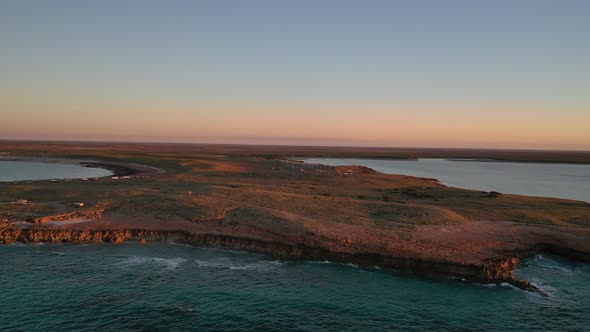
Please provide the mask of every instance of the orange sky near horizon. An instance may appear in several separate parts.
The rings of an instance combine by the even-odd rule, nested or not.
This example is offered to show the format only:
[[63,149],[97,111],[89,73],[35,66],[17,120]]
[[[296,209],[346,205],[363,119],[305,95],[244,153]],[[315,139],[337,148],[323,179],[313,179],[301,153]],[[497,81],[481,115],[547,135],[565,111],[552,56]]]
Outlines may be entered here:
[[394,106],[372,105],[298,105],[273,107],[268,105],[233,105],[211,104],[199,106],[179,105],[102,104],[99,110],[89,109],[87,104],[68,103],[45,104],[43,113],[37,111],[41,106],[34,103],[0,103],[0,108],[12,110],[3,114],[1,139],[60,139],[186,142],[267,144],[437,147],[558,149],[590,150],[590,115],[583,112],[557,112],[549,108],[544,110],[516,108],[498,105],[485,107],[473,106],[400,105]]
[[184,1],[65,1],[8,1],[0,6],[0,139],[143,141],[263,144],[437,147],[590,150],[590,1],[495,0],[486,2],[459,0],[390,1],[330,0],[275,1],[271,0],[232,1],[212,0]]

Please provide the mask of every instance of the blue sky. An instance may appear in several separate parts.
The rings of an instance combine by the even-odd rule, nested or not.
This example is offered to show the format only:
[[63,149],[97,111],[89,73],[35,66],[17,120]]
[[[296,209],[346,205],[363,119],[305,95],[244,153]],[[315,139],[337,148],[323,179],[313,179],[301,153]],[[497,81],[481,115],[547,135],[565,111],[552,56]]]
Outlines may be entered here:
[[[2,138],[50,138],[209,141],[244,143],[444,146],[590,149],[590,135],[582,124],[590,124],[590,1],[177,1],[21,1],[0,2],[0,114],[4,114],[0,129]],[[118,124],[109,123],[108,119],[120,119]]]

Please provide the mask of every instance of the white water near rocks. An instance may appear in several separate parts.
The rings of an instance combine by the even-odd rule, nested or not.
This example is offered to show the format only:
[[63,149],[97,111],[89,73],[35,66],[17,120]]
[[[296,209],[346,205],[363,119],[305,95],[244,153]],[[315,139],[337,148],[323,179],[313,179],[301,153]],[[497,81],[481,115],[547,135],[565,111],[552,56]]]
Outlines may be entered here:
[[0,330],[5,331],[219,331],[510,331],[586,331],[590,323],[590,265],[542,255],[524,261],[516,272],[519,277],[532,281],[549,296],[544,296],[514,288],[510,285],[479,285],[454,279],[418,277],[327,262],[301,262],[279,261],[267,257],[243,252],[196,248],[184,245],[127,243],[118,245],[94,244],[83,245],[49,244],[41,246],[17,245],[0,246],[0,279],[2,283],[2,300],[0,304]]

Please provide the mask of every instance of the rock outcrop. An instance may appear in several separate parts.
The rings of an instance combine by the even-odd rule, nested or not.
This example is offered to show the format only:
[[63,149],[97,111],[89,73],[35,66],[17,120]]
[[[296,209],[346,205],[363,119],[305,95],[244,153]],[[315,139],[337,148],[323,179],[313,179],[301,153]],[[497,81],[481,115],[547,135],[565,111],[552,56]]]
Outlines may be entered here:
[[184,231],[160,231],[135,229],[119,230],[92,230],[58,229],[41,228],[37,229],[22,229],[15,227],[7,227],[0,230],[0,243],[7,244],[15,242],[30,243],[101,243],[105,242],[116,244],[128,241],[136,241],[141,243],[160,242],[171,242],[186,243],[201,247],[210,247],[237,250],[241,250],[263,254],[286,260],[326,260],[343,263],[353,263],[362,266],[377,266],[382,268],[427,275],[453,277],[480,282],[508,282],[520,288],[527,289],[535,289],[528,281],[519,280],[511,273],[521,260],[519,256],[530,255],[533,251],[526,253],[521,252],[513,255],[507,255],[482,261],[481,264],[458,264],[454,262],[391,256],[374,253],[359,253],[337,252],[318,247],[312,247],[302,244],[294,245],[276,242],[269,242],[257,239],[216,234],[196,234]]

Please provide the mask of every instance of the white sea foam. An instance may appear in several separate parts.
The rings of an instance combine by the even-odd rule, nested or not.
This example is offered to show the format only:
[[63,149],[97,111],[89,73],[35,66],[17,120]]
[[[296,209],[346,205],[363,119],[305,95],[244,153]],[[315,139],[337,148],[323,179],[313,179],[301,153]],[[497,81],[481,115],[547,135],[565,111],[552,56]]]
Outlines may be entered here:
[[172,245],[186,247],[192,248],[193,246],[189,244],[185,243],[178,243],[173,241],[169,241],[168,243],[167,241],[167,244]]
[[346,263],[334,262],[326,260],[321,261],[319,260],[316,260],[312,261],[305,261],[306,264],[318,264],[337,265],[351,268],[356,269],[360,272],[364,273],[367,272],[373,272],[379,270],[381,270],[381,267],[377,266],[366,267],[362,267],[356,264],[352,263]]
[[521,289],[511,284],[506,282],[502,282],[500,285],[500,286],[510,288],[514,290],[518,290],[520,291]]
[[249,270],[263,272],[273,271],[275,270],[282,265],[282,263],[278,261],[265,261],[263,262],[246,264],[242,265],[234,265],[229,267],[230,270]]
[[220,258],[222,259],[206,260],[193,260],[198,266],[206,268],[221,269],[238,270],[247,271],[245,270],[256,271],[260,271],[262,272],[275,270],[283,264],[279,261],[262,261],[251,263],[240,263],[234,262],[227,258]]
[[[554,298],[558,292],[557,289],[547,285],[544,285],[541,281],[537,280],[531,280],[530,282],[532,286],[534,286],[539,291],[532,291],[521,289],[513,285],[506,282],[501,283],[500,286],[508,288],[525,293],[534,301],[538,301],[543,299]],[[481,286],[486,286],[485,284]]]
[[311,261],[305,261],[306,264],[317,264],[336,265],[341,263],[338,263],[326,260],[321,260],[323,261],[318,260],[315,260]]
[[315,260],[311,261],[305,261],[305,263],[310,264],[337,264],[339,263],[335,263],[327,260],[319,261],[321,260]]
[[195,311],[195,309],[191,307],[183,306],[178,306],[178,309],[183,312],[191,312]]
[[232,263],[229,259],[225,258],[220,258],[222,259],[204,260],[194,260],[194,261],[198,266],[206,268],[217,268],[226,269],[233,265],[232,264]]
[[162,266],[168,269],[176,269],[182,264],[187,261],[187,259],[175,257],[170,258],[152,257],[147,257],[133,256],[129,257],[120,263],[122,265],[133,266],[137,265],[150,264],[157,264]]
[[549,265],[545,267],[547,268],[561,271],[562,272],[570,273],[573,271],[569,269],[564,267],[552,265]]
[[530,281],[533,286],[534,286],[542,292],[547,297],[551,298],[555,297],[558,293],[557,289],[544,283],[544,281],[539,279],[531,279]]
[[493,283],[484,284],[478,283],[474,283],[475,285],[489,288],[493,288],[497,287],[497,284]]
[[153,258],[154,261],[160,264],[166,265],[169,268],[174,269],[178,267],[178,266],[187,261],[187,259],[181,258]]
[[[354,268],[359,268],[360,266],[356,264],[352,263],[345,263],[333,262],[326,260],[322,260],[324,261],[307,261],[304,263],[313,264],[331,264],[344,266]],[[376,266],[372,268],[379,269],[381,269],[380,268]]]

